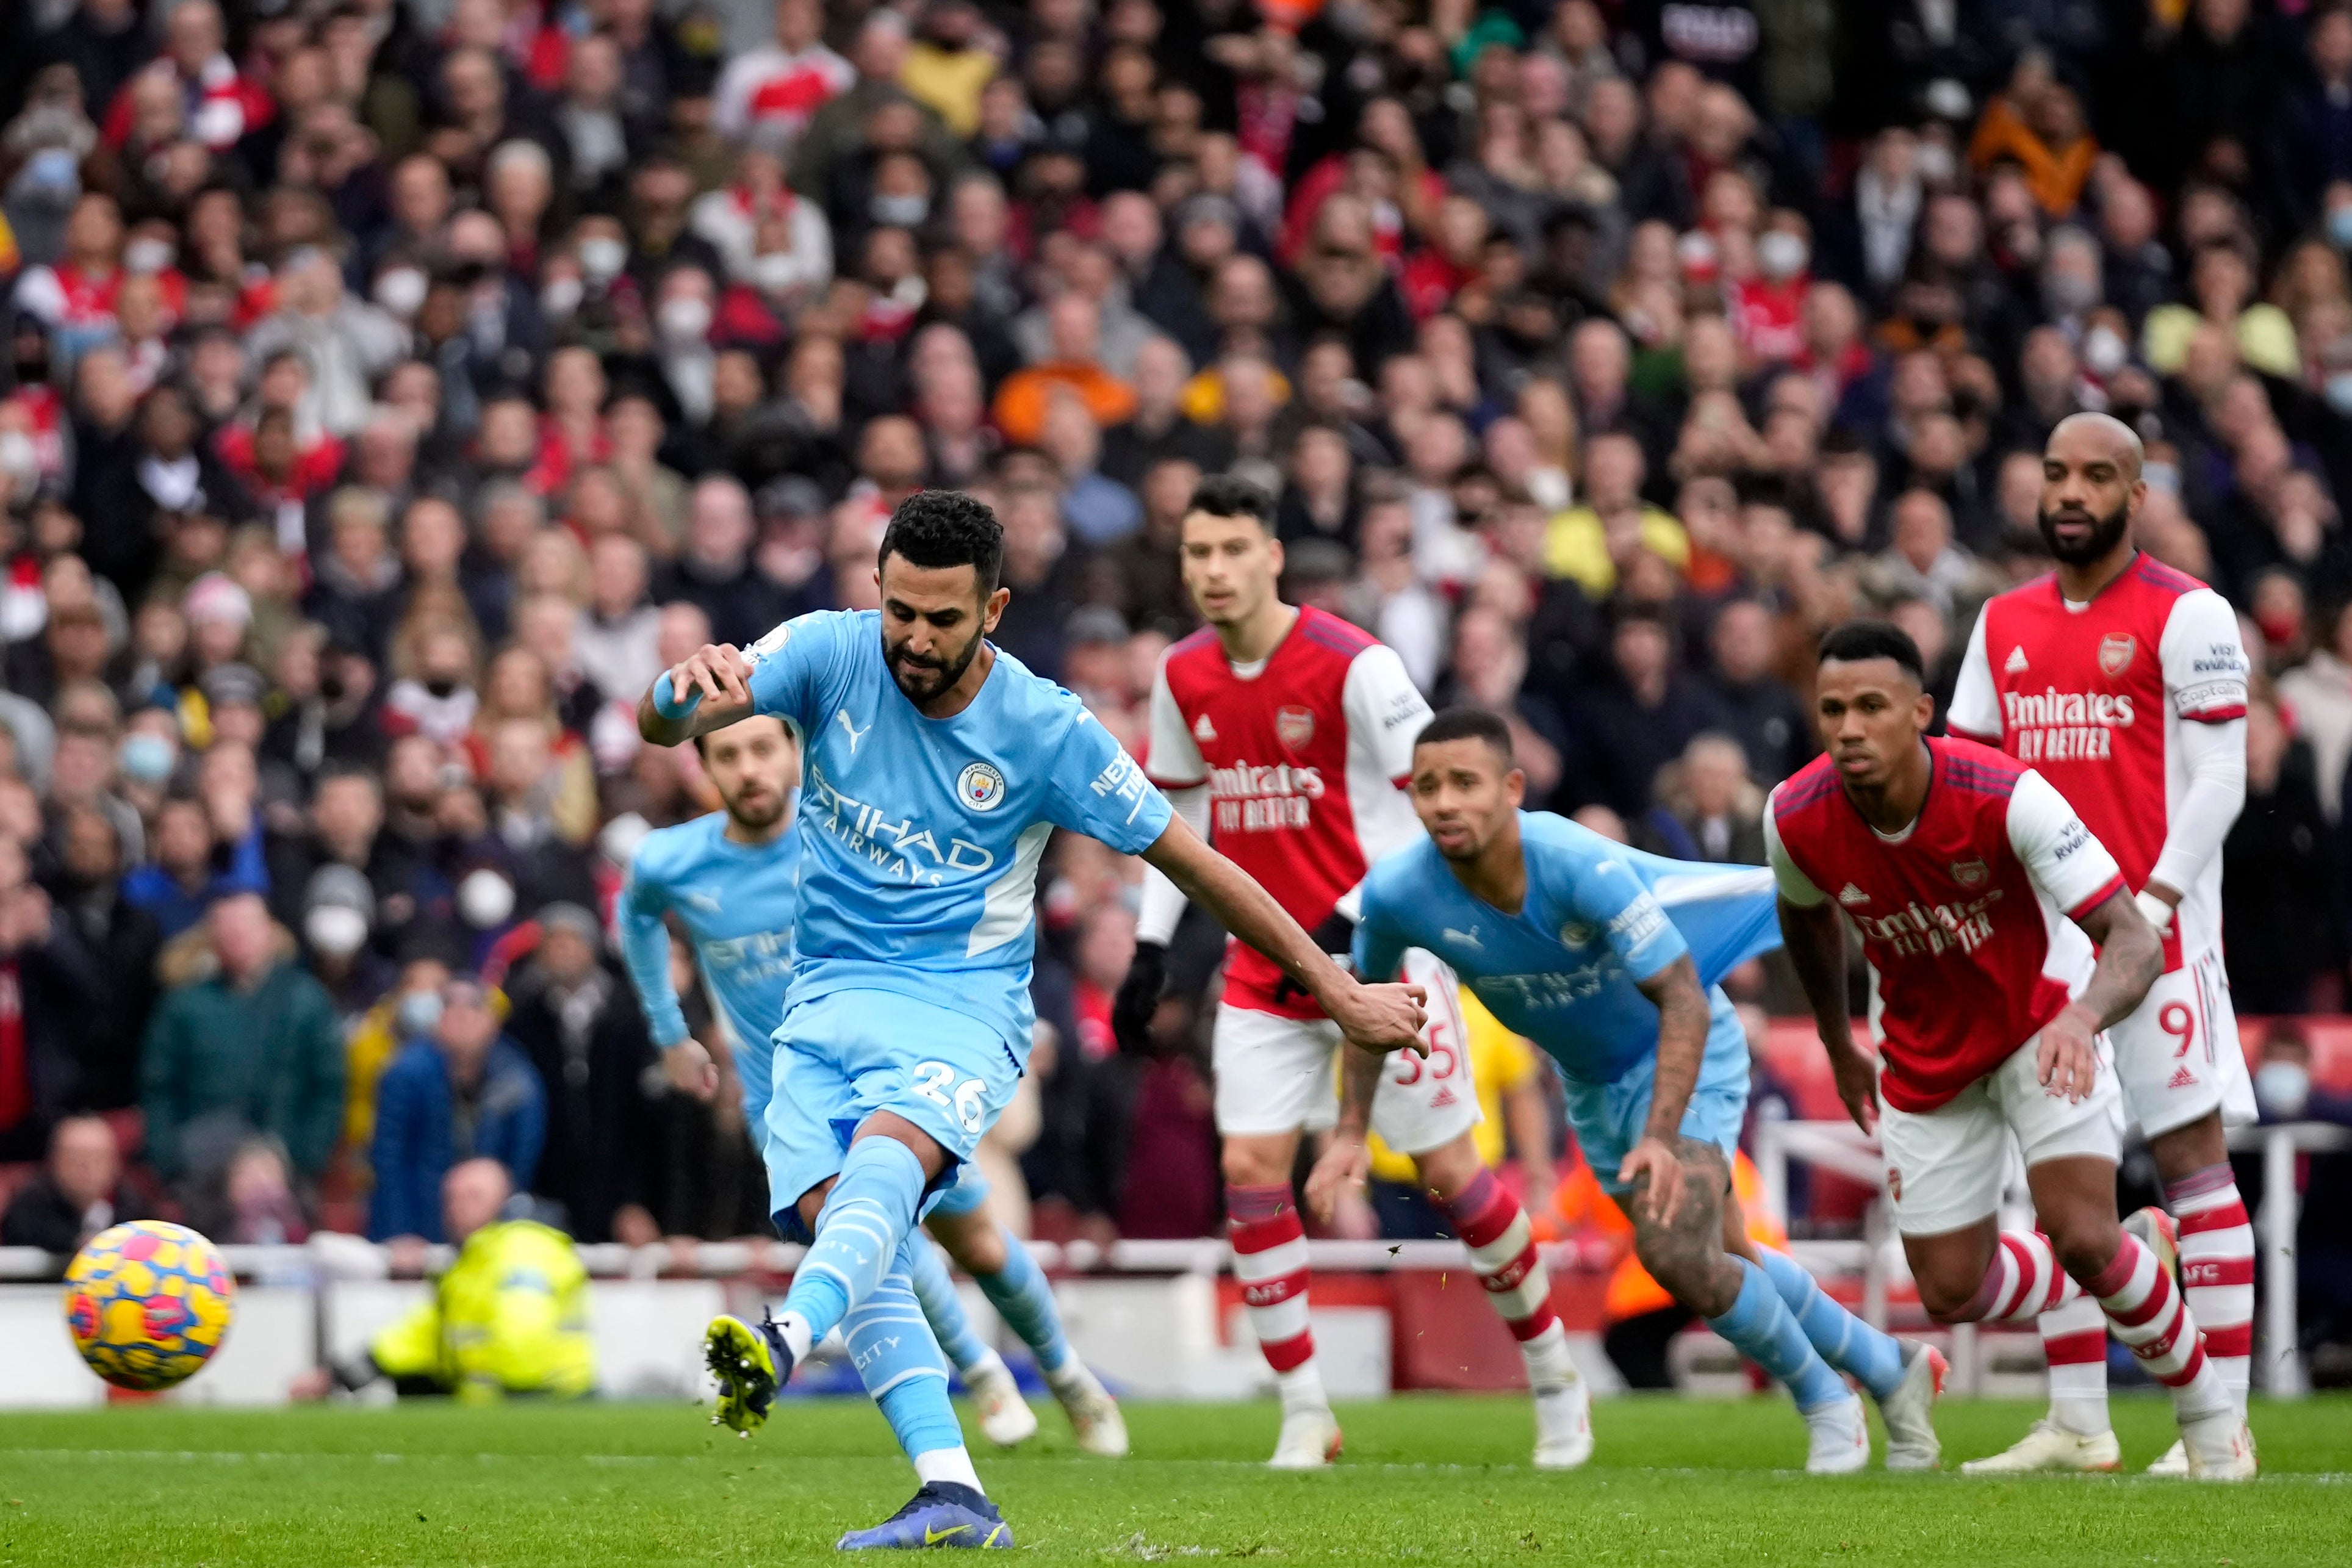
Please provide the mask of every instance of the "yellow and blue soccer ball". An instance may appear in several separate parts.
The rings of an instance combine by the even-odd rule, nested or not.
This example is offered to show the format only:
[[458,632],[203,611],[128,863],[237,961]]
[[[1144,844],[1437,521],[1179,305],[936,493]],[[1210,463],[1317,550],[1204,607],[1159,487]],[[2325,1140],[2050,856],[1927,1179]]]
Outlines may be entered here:
[[179,1384],[202,1368],[221,1344],[234,1312],[235,1281],[219,1253],[205,1237],[186,1226],[162,1221],[135,1221],[115,1226],[94,1237],[74,1258],[66,1275],[65,1315],[77,1348],[88,1365],[105,1382],[130,1391],[154,1392]]

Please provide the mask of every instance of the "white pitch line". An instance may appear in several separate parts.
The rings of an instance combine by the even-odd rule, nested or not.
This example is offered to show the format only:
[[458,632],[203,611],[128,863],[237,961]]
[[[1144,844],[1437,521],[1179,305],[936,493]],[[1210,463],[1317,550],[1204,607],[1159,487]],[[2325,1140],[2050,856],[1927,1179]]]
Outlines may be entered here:
[[[719,1455],[659,1455],[483,1452],[395,1452],[18,1448],[0,1447],[0,1460],[110,1460],[201,1463],[368,1461],[385,1464],[439,1461],[490,1464],[540,1460],[610,1467],[730,1462]],[[1737,1469],[1694,1467],[1609,1467],[1587,1472],[1601,1483],[1617,1478],[1669,1478],[1720,1479],[1733,1475],[1801,1481],[1812,1479],[1801,1469]],[[1339,1475],[1377,1472],[1446,1474],[1522,1470],[1528,1467],[1507,1461],[1489,1464],[1391,1461],[1338,1465],[1324,1473]],[[1139,1457],[1140,1464],[1263,1471],[1263,1461],[1234,1458]],[[2352,1472],[2264,1471],[2261,1482],[2326,1486],[2352,1485]],[[1097,1462],[1080,1455],[1037,1455],[1013,1458],[1013,1463],[1096,1468]],[[2168,1478],[2107,1477],[2095,1484],[2169,1485]],[[2078,1478],[2058,1478],[2044,1484],[2082,1483]]]

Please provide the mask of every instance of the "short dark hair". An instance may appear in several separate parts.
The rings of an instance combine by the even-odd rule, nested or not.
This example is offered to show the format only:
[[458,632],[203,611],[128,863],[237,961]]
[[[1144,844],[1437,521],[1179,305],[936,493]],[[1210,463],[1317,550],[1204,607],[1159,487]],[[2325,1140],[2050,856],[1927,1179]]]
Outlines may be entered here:
[[1496,751],[1508,767],[1516,765],[1515,747],[1507,723],[1500,715],[1484,709],[1457,706],[1438,712],[1416,735],[1414,748],[1423,745],[1444,743],[1463,740],[1481,740]]
[[1843,624],[1829,631],[1822,639],[1818,655],[1822,662],[1853,662],[1881,658],[1891,659],[1923,688],[1926,684],[1924,660],[1916,645],[1910,636],[1888,621],[1859,618]]
[[895,552],[919,568],[940,568],[968,564],[972,566],[983,598],[994,592],[1000,583],[1004,549],[1003,526],[990,507],[964,492],[928,489],[917,492],[897,505],[887,526],[877,555],[877,565]]
[[1276,511],[1275,497],[1264,488],[1242,477],[1228,474],[1207,478],[1196,488],[1186,510],[1224,518],[1250,517],[1270,530]]

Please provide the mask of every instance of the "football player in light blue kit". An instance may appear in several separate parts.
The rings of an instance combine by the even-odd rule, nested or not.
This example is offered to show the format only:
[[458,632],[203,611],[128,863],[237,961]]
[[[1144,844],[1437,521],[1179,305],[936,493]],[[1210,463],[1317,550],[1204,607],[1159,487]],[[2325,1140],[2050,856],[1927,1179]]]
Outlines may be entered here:
[[[790,972],[801,847],[793,819],[797,751],[782,720],[758,716],[695,740],[707,774],[721,798],[724,810],[646,835],[634,853],[617,913],[623,952],[670,1081],[688,1092],[708,1099],[716,1079],[708,1049],[689,1035],[672,981],[666,914],[676,913],[689,935],[700,971],[730,1037],[749,1128],[763,1146],[774,1049],[770,1037],[781,1020]],[[1124,1421],[1107,1391],[1069,1349],[1048,1280],[1022,1244],[987,1214],[988,1185],[975,1166],[964,1165],[927,1221],[929,1230],[1034,1350],[1045,1377],[1069,1415],[1081,1449],[1115,1458],[1127,1450]],[[1034,1435],[1038,1425],[1008,1367],[974,1330],[935,1248],[912,1246],[912,1287],[935,1335],[971,1394],[982,1429],[993,1443],[1010,1447]]]
[[[1750,1075],[1748,1044],[1719,977],[1781,941],[1769,870],[1681,862],[1633,850],[1553,815],[1520,811],[1525,787],[1503,720],[1488,712],[1456,708],[1430,721],[1414,745],[1411,795],[1429,836],[1387,856],[1367,874],[1353,952],[1360,974],[1394,973],[1407,948],[1425,948],[1453,967],[1497,1018],[1546,1050],[1561,1070],[1569,1118],[1593,1173],[1634,1225],[1636,1256],[1659,1283],[1738,1348],[1787,1383],[1810,1429],[1809,1471],[1843,1474],[1867,1464],[1870,1442],[1863,1408],[1837,1374],[1849,1372],[1877,1397],[1887,1427],[1889,1468],[1934,1468],[1940,1456],[1931,1417],[1943,1359],[1928,1347],[1895,1341],[1832,1302],[1799,1263],[1748,1240],[1729,1181]],[[1310,1182],[1309,1201],[1325,1205],[1341,1184],[1362,1180],[1362,1134],[1375,1079],[1350,1059],[1339,1131]]]
[[1060,826],[1147,858],[1239,938],[1274,958],[1366,1052],[1416,1048],[1423,1018],[1417,986],[1357,984],[1257,885],[1181,824],[1133,761],[1071,695],[986,643],[1010,595],[999,584],[1003,531],[989,508],[958,492],[924,491],[898,506],[879,547],[879,611],[814,613],[775,628],[747,652],[709,646],[656,679],[637,715],[646,742],[672,745],[760,712],[787,719],[803,738],[804,776],[797,823],[803,855],[794,962],[778,1045],[767,1128],[779,1225],[812,1236],[779,1319],[757,1327],[721,1317],[705,1338],[725,1421],[741,1430],[760,1424],[796,1361],[835,1326],[919,1476],[921,1489],[889,1521],[841,1538],[843,1548],[1012,1545],[1011,1531],[983,1492],[946,1396],[946,1364],[912,1295],[907,1245],[918,1220],[1009,1101],[1031,1048],[1034,881],[1050,835]]

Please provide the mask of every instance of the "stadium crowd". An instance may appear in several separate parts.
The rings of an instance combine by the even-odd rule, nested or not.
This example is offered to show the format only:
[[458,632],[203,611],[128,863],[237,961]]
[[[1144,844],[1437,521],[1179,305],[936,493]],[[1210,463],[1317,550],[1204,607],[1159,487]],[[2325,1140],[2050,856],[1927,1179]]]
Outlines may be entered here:
[[[2143,547],[2227,593],[2258,656],[2246,809],[2226,846],[2230,975],[2242,1012],[2290,1015],[2342,1005],[2352,652],[2352,11],[2326,0],[23,0],[0,19],[0,285],[10,346],[0,401],[0,1162],[50,1162],[10,1212],[8,1240],[71,1237],[90,1216],[163,1201],[224,1240],[294,1237],[323,1221],[410,1244],[436,1237],[441,1174],[487,1153],[583,1239],[747,1233],[765,1204],[739,1113],[667,1092],[606,931],[635,837],[713,805],[692,752],[642,747],[629,714],[656,672],[710,639],[742,644],[803,610],[869,605],[880,525],[918,488],[966,488],[993,502],[1009,534],[1002,647],[1076,690],[1133,747],[1159,653],[1192,626],[1174,541],[1194,484],[1230,470],[1277,491],[1290,593],[1375,631],[1433,699],[1506,714],[1539,804],[1675,856],[1761,863],[1761,795],[1810,755],[1809,660],[1822,628],[1874,610],[1918,640],[1946,696],[1979,605],[2044,567],[2035,521],[2042,437],[2070,411],[2110,410],[2147,443]],[[1134,865],[1066,838],[1042,886],[1036,1095],[1004,1131],[1050,1223],[1151,1236],[1213,1232],[1218,1180],[1203,1056],[1181,1027],[1143,1057],[1119,1051],[1108,1019],[1134,940]],[[1517,1153],[1549,1179],[1553,1152],[1512,1100]],[[1215,964],[1213,931],[1188,942],[1197,992]]]

